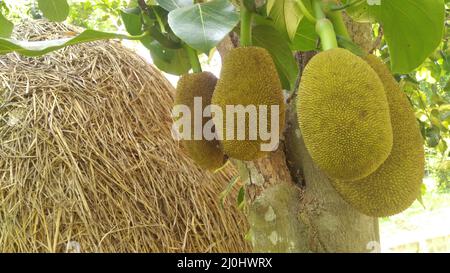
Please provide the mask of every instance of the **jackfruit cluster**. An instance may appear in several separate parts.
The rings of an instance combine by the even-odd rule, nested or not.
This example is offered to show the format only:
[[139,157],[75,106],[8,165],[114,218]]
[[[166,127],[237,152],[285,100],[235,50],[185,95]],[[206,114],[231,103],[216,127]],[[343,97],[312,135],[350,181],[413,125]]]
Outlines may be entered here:
[[306,147],[312,158],[322,171],[332,178],[347,181],[357,180],[365,177],[377,170],[388,157],[391,151],[393,143],[393,136],[388,104],[383,84],[375,71],[361,58],[344,49],[337,48],[322,52],[313,57],[304,70],[299,90],[297,109],[299,124]]
[[332,180],[333,185],[341,196],[351,205],[364,214],[375,217],[386,217],[399,213],[407,208],[419,197],[422,181],[424,174],[424,156],[423,139],[413,110],[406,95],[401,90],[398,84],[391,74],[388,68],[376,56],[370,55],[366,58],[367,63],[376,71],[384,86],[390,108],[390,113],[393,132],[393,145],[391,153],[385,162],[374,172],[367,177],[360,180],[350,182],[337,180]]
[[[175,106],[180,105],[185,105],[191,110],[191,114],[194,113],[194,98],[202,98],[202,103],[203,107],[210,105],[212,96],[217,83],[217,78],[212,73],[206,72],[200,72],[202,73],[188,74],[182,76],[178,83],[175,99]],[[216,170],[223,166],[225,162],[225,156],[221,148],[218,140],[206,140],[204,137],[200,140],[194,140],[195,129],[194,122],[191,122],[190,135],[190,140],[183,139],[182,142],[187,154],[202,168],[212,171]],[[203,117],[202,122],[202,127],[211,120],[211,118]]]
[[[220,122],[222,130],[223,140],[221,141],[224,153],[231,158],[247,161],[251,161],[267,155],[268,151],[261,150],[261,144],[270,142],[263,139],[259,132],[259,126],[266,123],[267,127],[267,133],[271,131],[271,122],[273,114],[277,114],[278,132],[281,134],[283,130],[285,121],[285,106],[281,83],[275,66],[271,56],[265,49],[257,47],[243,47],[231,50],[225,59],[223,65],[220,79],[214,92],[212,100],[213,104],[219,106],[222,110],[223,116],[222,120],[218,120],[214,119],[216,126]],[[255,106],[257,110],[262,106],[267,106],[267,115],[262,116],[258,110],[258,116],[256,121],[250,121],[249,115],[245,115],[245,139],[241,140],[237,138],[238,126],[231,128],[234,132],[234,139],[227,138],[227,125],[231,121],[227,119],[227,105],[232,106]],[[257,136],[254,140],[250,139],[250,122],[255,122],[258,126]],[[279,113],[271,112],[271,106],[279,106]],[[237,115],[233,115],[234,124],[237,124]],[[267,122],[259,122],[263,120]]]

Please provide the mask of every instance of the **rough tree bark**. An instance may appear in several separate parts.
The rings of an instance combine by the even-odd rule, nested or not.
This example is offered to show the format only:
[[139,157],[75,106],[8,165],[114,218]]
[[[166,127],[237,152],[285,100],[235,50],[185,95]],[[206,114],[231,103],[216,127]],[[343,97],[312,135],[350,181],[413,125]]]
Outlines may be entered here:
[[[361,214],[347,204],[337,193],[331,185],[328,179],[313,162],[304,145],[298,125],[295,107],[295,95],[288,103],[286,129],[278,150],[266,158],[251,162],[234,161],[246,186],[248,210],[248,220],[251,228],[250,237],[255,252],[364,252],[379,251],[378,219],[365,216]],[[236,36],[233,34],[224,40],[218,48],[222,56],[226,56],[227,52],[237,45]],[[314,54],[314,52],[298,54],[300,72]]]

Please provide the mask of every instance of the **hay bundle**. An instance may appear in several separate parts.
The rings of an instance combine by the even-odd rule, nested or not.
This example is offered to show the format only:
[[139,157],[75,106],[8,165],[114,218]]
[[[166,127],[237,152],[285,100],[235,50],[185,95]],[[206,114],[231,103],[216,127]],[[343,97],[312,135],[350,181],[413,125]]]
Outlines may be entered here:
[[[217,252],[240,252],[250,250],[243,237],[247,229],[243,216],[231,206],[220,209],[218,196],[230,179],[231,170],[219,175],[206,174],[195,167],[172,138],[170,113],[173,89],[159,72],[116,42],[97,42],[67,48],[41,58],[26,58],[13,53],[0,58],[0,252],[62,252],[66,251],[99,252]],[[22,24],[16,31],[16,38],[38,40],[59,37],[75,29],[61,24],[33,21]]]

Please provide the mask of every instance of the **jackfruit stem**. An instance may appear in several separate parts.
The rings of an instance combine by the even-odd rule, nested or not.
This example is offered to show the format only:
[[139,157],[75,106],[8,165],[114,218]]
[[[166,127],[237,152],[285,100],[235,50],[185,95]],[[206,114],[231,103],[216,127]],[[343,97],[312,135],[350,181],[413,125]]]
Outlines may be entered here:
[[329,20],[325,18],[317,21],[316,26],[316,31],[320,38],[323,51],[330,50],[328,49],[338,48],[338,45],[335,32],[333,26],[333,25],[330,20]]
[[248,10],[242,2],[241,7],[241,21],[240,30],[241,28],[240,37],[240,45],[243,47],[251,46],[252,44],[252,29],[251,31],[252,26],[252,22],[253,16],[252,12]]
[[343,19],[341,11],[334,11],[328,13],[328,17],[331,21],[333,24],[336,34],[345,38],[352,40],[350,36],[346,26]]
[[330,20],[327,19],[323,10],[322,4],[322,0],[313,0],[312,5],[314,11],[317,19],[316,26],[316,31],[320,38],[323,50],[325,51],[330,49],[337,48],[338,46],[336,35],[333,25]]
[[183,46],[187,53],[192,69],[194,73],[201,73],[202,71],[201,65],[199,60],[197,51],[191,47],[186,44],[183,45],[185,46]]
[[313,0],[312,3],[312,7],[315,14],[315,16],[317,20],[324,19],[326,18],[325,14],[323,10],[322,4],[322,0]]

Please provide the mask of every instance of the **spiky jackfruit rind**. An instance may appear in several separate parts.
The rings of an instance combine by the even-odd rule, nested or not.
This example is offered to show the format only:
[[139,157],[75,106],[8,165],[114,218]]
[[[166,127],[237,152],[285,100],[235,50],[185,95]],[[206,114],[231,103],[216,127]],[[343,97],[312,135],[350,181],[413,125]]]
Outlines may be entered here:
[[[211,98],[218,80],[212,73],[206,72],[200,72],[202,73],[187,74],[181,77],[178,83],[175,99],[175,105],[187,105],[191,111],[192,115],[194,112],[194,97],[201,97],[203,108],[211,104]],[[191,126],[191,140],[182,140],[182,143],[185,148],[186,152],[201,168],[212,171],[216,170],[223,166],[225,162],[225,156],[221,150],[219,141],[215,140],[209,141],[205,139],[199,140],[193,140],[194,134],[194,124],[192,121]],[[202,128],[211,118],[204,117],[202,121]]]
[[371,175],[361,180],[352,182],[344,181],[332,181],[333,185],[341,196],[352,206],[361,212],[369,216],[376,217],[386,217],[400,213],[406,209],[419,197],[424,173],[424,154],[423,139],[413,110],[407,97],[391,74],[388,68],[376,56],[370,55],[365,59],[377,73],[384,84],[390,108],[393,130],[394,142],[392,152],[385,162]]
[[300,128],[307,148],[314,162],[331,178],[350,181],[360,179],[367,176],[376,170],[386,159],[391,151],[393,140],[389,109],[383,85],[374,70],[362,59],[344,49],[337,48],[322,52],[313,57],[305,69],[300,86],[297,104],[297,110]]
[[[224,138],[221,142],[225,154],[233,158],[246,161],[251,161],[267,155],[268,151],[261,151],[261,144],[270,142],[261,140],[259,133],[257,140],[249,140],[249,119],[246,115],[246,130],[245,132],[246,140],[231,140],[226,138],[226,106],[230,105],[234,106],[241,105],[245,107],[252,105],[257,107],[265,105],[268,109],[268,114],[267,118],[269,133],[271,126],[271,106],[275,105],[279,106],[278,128],[281,135],[285,122],[285,106],[281,83],[274,63],[271,56],[265,49],[257,47],[243,47],[231,50],[225,59],[223,65],[220,79],[218,83],[212,99],[213,104],[219,106],[223,112],[223,132]],[[237,134],[237,127],[235,126],[235,137]],[[238,119],[235,118],[235,125]]]

